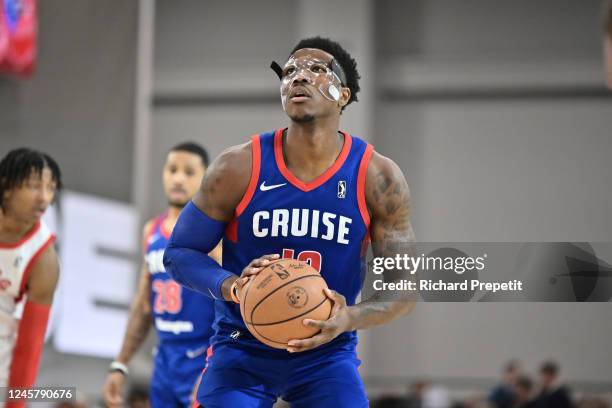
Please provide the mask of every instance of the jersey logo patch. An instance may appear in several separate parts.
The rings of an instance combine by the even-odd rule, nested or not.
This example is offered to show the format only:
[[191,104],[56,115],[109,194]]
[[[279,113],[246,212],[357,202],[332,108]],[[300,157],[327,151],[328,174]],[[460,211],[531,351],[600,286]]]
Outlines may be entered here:
[[346,196],[346,181],[342,180],[341,179],[338,183],[337,197],[340,198],[345,198]]
[[272,185],[265,185],[266,182],[265,181],[261,183],[260,187],[260,191],[264,192],[270,190],[286,185],[288,183],[284,183]]

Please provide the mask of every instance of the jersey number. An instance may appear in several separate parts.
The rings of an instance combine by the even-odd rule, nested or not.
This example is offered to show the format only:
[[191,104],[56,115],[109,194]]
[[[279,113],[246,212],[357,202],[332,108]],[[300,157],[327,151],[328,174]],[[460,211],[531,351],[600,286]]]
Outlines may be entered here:
[[297,258],[295,258],[295,251],[292,249],[283,249],[282,258],[287,258],[296,259],[307,263],[319,272],[321,271],[322,257],[320,253],[315,251],[303,251],[298,254]]
[[180,312],[182,307],[182,300],[181,296],[182,288],[178,283],[172,280],[155,280],[152,286],[154,293],[155,291],[154,311],[159,314],[167,312],[167,313],[176,314]]

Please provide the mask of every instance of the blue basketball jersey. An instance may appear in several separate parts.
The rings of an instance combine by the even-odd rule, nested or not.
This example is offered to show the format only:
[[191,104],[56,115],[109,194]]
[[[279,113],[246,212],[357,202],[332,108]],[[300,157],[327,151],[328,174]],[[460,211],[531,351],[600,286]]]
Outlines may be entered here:
[[171,233],[164,228],[165,213],[155,219],[153,225],[145,238],[145,259],[151,278],[151,295],[150,300],[154,322],[160,343],[189,340],[201,343],[202,347],[206,347],[213,332],[212,326],[214,319],[214,300],[180,285],[172,279],[165,270],[163,263],[163,255]]
[[[226,229],[223,244],[223,268],[238,274],[254,259],[266,254],[278,253],[283,258],[294,258],[307,262],[320,272],[329,287],[345,296],[349,305],[353,305],[362,285],[365,269],[363,258],[368,241],[369,216],[365,200],[365,179],[368,161],[372,153],[372,146],[357,138],[345,133],[342,151],[333,165],[324,173],[309,183],[305,183],[296,178],[285,165],[282,148],[284,128],[275,131],[253,136],[252,141],[253,164],[251,178],[246,193],[236,209],[235,216]],[[217,302],[216,328],[233,328],[246,331],[238,306],[230,302]],[[353,338],[355,333],[345,335]]]

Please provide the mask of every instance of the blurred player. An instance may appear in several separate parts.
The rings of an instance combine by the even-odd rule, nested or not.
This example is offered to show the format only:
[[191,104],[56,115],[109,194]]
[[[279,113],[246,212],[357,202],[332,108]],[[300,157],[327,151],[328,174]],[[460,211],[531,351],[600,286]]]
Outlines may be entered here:
[[608,87],[612,90],[612,0],[608,0],[605,4],[604,13],[604,54],[606,70],[606,78]]
[[[59,274],[58,260],[53,243],[55,238],[41,219],[49,205],[53,202],[56,192],[61,186],[61,174],[57,164],[48,154],[25,148],[11,150],[0,162],[0,387],[31,387],[35,384],[51,305]],[[25,304],[21,320],[16,320],[14,316],[16,305],[25,295]],[[23,407],[26,403],[9,403],[7,407]]]
[[[144,257],[138,291],[132,305],[127,328],[120,353],[111,365],[104,389],[104,399],[110,407],[123,406],[123,388],[128,364],[145,339],[154,321],[159,341],[151,384],[151,403],[153,407],[188,407],[191,402],[192,390],[205,364],[205,354],[212,331],[212,324],[214,317],[214,303],[211,299],[178,284],[165,272],[162,261],[163,253],[180,212],[199,188],[208,163],[208,153],[199,145],[192,143],[183,143],[172,148],[167,156],[163,172],[163,187],[169,203],[167,211],[146,223],[143,234]],[[220,248],[210,254],[217,260],[220,255]]]
[[[330,40],[317,37],[303,40],[296,46],[283,67],[271,64],[279,76],[282,106],[291,120],[289,127],[255,136],[248,143],[228,149],[211,165],[200,191],[182,212],[171,238],[164,260],[168,272],[183,284],[225,301],[216,303],[215,334],[211,340],[211,351],[198,394],[198,402],[205,408],[238,407],[271,407],[279,395],[294,407],[362,408],[369,405],[357,368],[359,364],[355,349],[357,338],[355,330],[383,324],[409,312],[414,305],[406,299],[381,300],[381,294],[355,305],[363,280],[363,250],[371,237],[375,256],[394,256],[400,246],[413,242],[408,187],[402,172],[395,163],[373,151],[373,146],[338,129],[341,113],[348,104],[357,100],[359,74],[354,60],[340,45]],[[334,303],[331,317],[326,321],[304,320],[304,324],[321,329],[320,333],[308,339],[289,341],[287,350],[272,349],[256,340],[246,329],[237,304],[233,303],[247,279],[280,255],[307,261],[321,273],[331,290],[326,293]],[[222,237],[223,241],[223,268],[205,255]]]

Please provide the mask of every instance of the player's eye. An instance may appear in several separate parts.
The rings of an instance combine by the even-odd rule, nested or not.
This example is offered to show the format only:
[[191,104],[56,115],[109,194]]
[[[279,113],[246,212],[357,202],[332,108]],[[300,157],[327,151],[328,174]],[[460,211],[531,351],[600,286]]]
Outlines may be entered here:
[[286,67],[283,71],[283,76],[293,75],[291,74],[295,73],[296,69],[294,66],[293,66],[288,66],[290,67]]
[[186,169],[185,172],[186,175],[188,176],[192,176],[196,173],[191,169]]
[[40,189],[42,186],[42,184],[40,180],[28,180],[26,184],[27,187],[31,189]]
[[312,66],[310,70],[314,73],[321,74],[319,73],[324,73],[327,71],[327,67],[323,65],[317,64],[316,64]]

